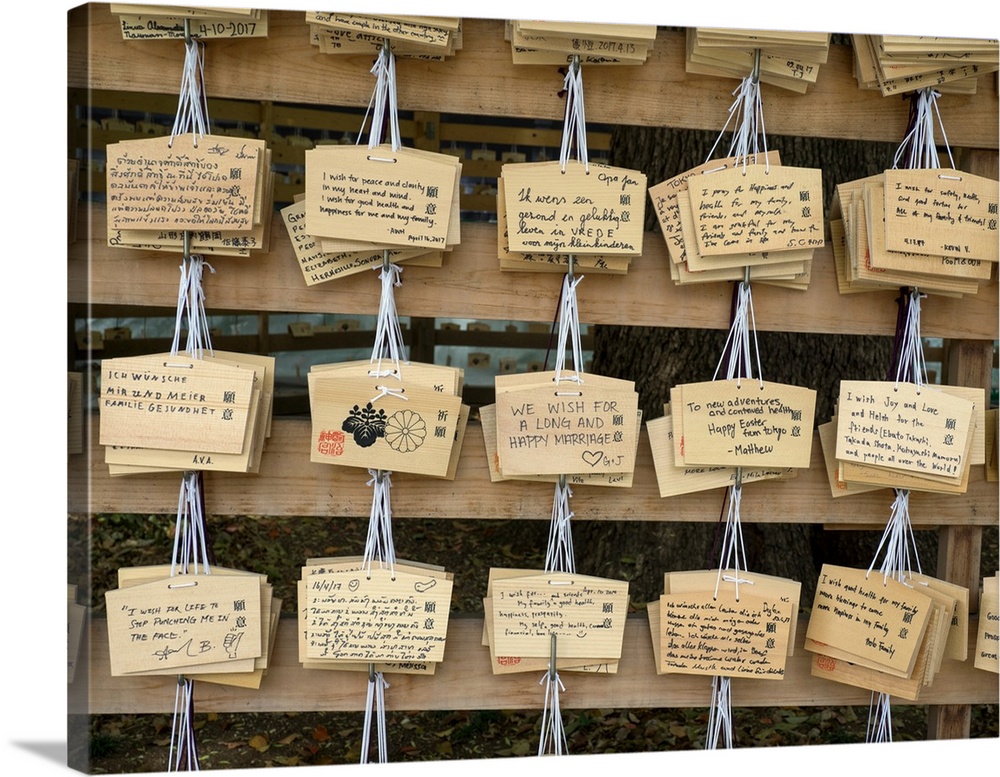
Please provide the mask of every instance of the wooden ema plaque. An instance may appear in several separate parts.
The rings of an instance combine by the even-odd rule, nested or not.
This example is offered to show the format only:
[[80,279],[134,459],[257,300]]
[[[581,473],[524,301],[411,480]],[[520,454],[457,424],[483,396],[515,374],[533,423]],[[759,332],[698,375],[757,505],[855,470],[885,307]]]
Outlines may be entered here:
[[702,255],[772,251],[821,247],[825,244],[822,199],[822,172],[818,169],[754,164],[713,173],[691,186],[692,180],[688,179],[691,208],[696,220],[698,249]]
[[758,596],[750,586],[742,586],[738,595],[730,588],[721,588],[717,595],[712,591],[682,593],[661,596],[659,603],[660,670],[664,673],[678,673],[765,679],[782,679],[787,655],[791,614],[790,605]]
[[181,450],[205,450],[211,453],[239,454],[243,450],[255,378],[255,370],[233,365],[167,354],[104,360],[102,364],[102,381],[100,407],[100,444]]
[[498,378],[496,409],[497,447],[501,470],[506,478],[524,475],[596,473],[622,473],[634,469],[637,433],[638,395],[627,381],[611,382],[587,376],[582,384],[567,381],[557,385],[549,379],[504,391]]
[[106,598],[113,676],[162,669],[177,673],[187,667],[250,658],[249,669],[253,668],[253,659],[261,655],[260,582],[257,576],[219,575],[179,575],[155,582],[107,591]]
[[[537,577],[539,570],[502,568],[491,568],[488,576],[486,596],[483,600],[484,614],[482,645],[490,649],[490,658],[493,674],[505,674],[547,671],[551,658],[551,654],[546,657],[515,656],[497,653],[493,638],[497,625],[494,618],[494,597],[493,586],[495,581]],[[580,658],[560,656],[557,648],[556,665],[558,670],[594,674],[616,674],[618,667],[618,660],[604,656],[586,657]]]
[[[686,261],[686,248],[693,240],[686,240],[682,227],[682,219],[677,196],[682,192],[688,192],[691,184],[698,186],[702,181],[702,176],[733,169],[739,169],[741,159],[733,156],[709,161],[648,188],[648,192],[671,260],[676,264]],[[778,151],[769,151],[762,160],[772,167],[780,165],[780,156]]]
[[367,662],[438,662],[443,661],[453,581],[433,574],[415,574],[397,569],[373,568],[369,570],[314,572],[305,581],[306,632],[305,633],[307,658],[344,660]]
[[974,666],[984,671],[995,673],[1000,673],[1000,595],[998,585],[1000,574],[983,579],[979,624],[976,640],[974,656]]
[[551,636],[555,633],[557,641],[556,656],[566,658],[593,658],[597,656],[620,659],[625,620],[628,607],[628,582],[619,581],[560,572],[553,572],[514,578],[494,579],[492,585],[492,630],[493,646],[497,655],[548,658],[551,654]]
[[124,141],[109,146],[107,170],[107,215],[109,232],[119,229],[248,230],[253,227],[263,145],[264,141],[223,136],[185,134],[176,136]]
[[462,163],[457,157],[402,148],[393,151],[386,145],[371,150],[366,146],[327,145],[308,150],[306,154],[306,232],[317,237],[346,237],[381,245],[442,249],[457,242],[451,230],[453,205]]
[[685,465],[716,465],[772,468],[807,467],[811,457],[812,427],[815,410],[815,391],[801,387],[747,379],[732,379],[681,385],[671,391],[671,400],[676,460]]
[[568,161],[564,171],[560,162],[551,162],[506,164],[502,170],[509,251],[517,253],[614,254],[641,255],[647,178],[641,172],[576,161]]
[[914,384],[872,381],[842,381],[838,401],[838,433],[835,458],[845,462],[853,462],[928,476],[937,476],[960,480],[968,466],[967,451],[974,415],[974,403],[968,399],[939,390],[932,386],[919,387]]
[[[491,482],[498,482],[511,479],[539,482],[557,482],[565,475],[568,485],[596,485],[612,487],[631,488],[633,480],[633,471],[617,472],[594,472],[565,474],[527,474],[514,477],[509,477],[504,474],[501,465],[501,460],[497,450],[496,405],[485,405],[480,407],[480,416]],[[636,427],[641,426],[641,411],[637,411]],[[636,434],[636,444],[639,438]]]
[[[339,365],[317,366],[308,376],[312,422],[310,458],[313,462],[420,474],[453,479],[457,460],[457,449],[463,436],[468,410],[461,402],[462,372],[456,369],[416,363],[400,365],[399,370],[387,369],[380,373],[379,362],[352,362]],[[393,364],[386,359],[382,368]]]
[[884,175],[885,185],[885,246],[892,251],[963,257],[998,262],[998,181],[951,169],[916,169],[912,170],[887,170]]
[[822,653],[828,646],[854,658],[856,663],[864,661],[881,670],[903,677],[910,677],[933,606],[932,599],[918,590],[880,573],[825,564],[821,570],[807,633],[807,649]]
[[[667,497],[733,486],[736,480],[736,468],[732,466],[682,466],[675,463],[672,420],[668,403],[666,415],[646,423],[660,497]],[[754,482],[758,480],[794,478],[795,468],[773,468],[769,469],[743,468],[742,483]]]

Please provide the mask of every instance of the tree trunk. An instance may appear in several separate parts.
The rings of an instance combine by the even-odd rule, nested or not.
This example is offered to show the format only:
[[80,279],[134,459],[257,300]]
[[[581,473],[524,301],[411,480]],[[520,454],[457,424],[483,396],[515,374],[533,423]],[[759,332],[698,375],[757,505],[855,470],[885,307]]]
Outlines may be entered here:
[[[713,567],[718,564],[718,537],[725,506],[721,502],[702,523],[631,522],[610,533],[602,522],[579,523],[573,528],[578,567],[583,573],[630,579],[632,600],[640,604],[655,600],[662,592],[662,576],[665,571]],[[621,325],[595,327],[592,373],[635,380],[644,421],[660,417],[672,387],[684,383],[711,380],[728,334],[725,329],[709,330],[628,326],[626,321]],[[892,338],[761,331],[758,336],[762,373],[766,380],[808,387],[817,390],[816,423],[824,423],[831,417],[841,379],[884,380],[891,361]],[[867,567],[878,545],[879,532],[825,532],[820,526],[787,524],[754,524],[753,489],[748,487],[741,503],[741,520],[749,570],[798,579],[803,585],[803,602],[811,601],[820,564],[825,561]],[[651,186],[706,161],[718,136],[714,133],[657,128],[618,127],[612,133],[611,164],[644,172]],[[823,169],[824,201],[829,203],[836,184],[875,174],[891,166],[894,145],[807,138],[772,137],[767,140],[768,149],[778,149],[783,165]],[[647,208],[646,229],[660,235],[654,210]],[[889,515],[893,492],[887,491],[886,516],[871,516],[876,525]],[[728,150],[722,143],[710,157],[727,156]],[[885,310],[886,319],[895,320],[896,307]],[[920,554],[934,559],[937,550],[929,548]]]

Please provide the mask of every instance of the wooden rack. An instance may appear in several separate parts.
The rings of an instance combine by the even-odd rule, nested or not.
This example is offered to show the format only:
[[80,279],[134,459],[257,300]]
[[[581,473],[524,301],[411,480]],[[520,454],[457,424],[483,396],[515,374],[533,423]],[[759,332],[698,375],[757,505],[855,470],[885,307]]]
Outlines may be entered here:
[[[556,68],[513,65],[500,20],[466,19],[462,52],[444,63],[402,60],[398,63],[399,109],[473,115],[559,118],[564,110]],[[271,11],[269,38],[208,42],[208,88],[213,98],[364,107],[372,90],[367,58],[326,56],[310,46],[304,13]],[[549,317],[561,279],[558,275],[502,273],[497,266],[495,225],[463,224],[461,245],[447,257],[444,269],[408,268],[396,301],[403,315],[536,321]],[[207,511],[219,515],[367,516],[371,494],[356,478],[308,461],[308,421],[276,418],[259,476],[206,474]],[[586,74],[589,121],[714,130],[724,125],[734,82],[684,73],[684,34],[660,30],[651,59],[641,67],[593,68]],[[581,318],[588,323],[719,329],[728,323],[731,287],[724,283],[678,288],[668,279],[666,250],[658,234],[647,234],[642,252],[624,276],[591,276],[579,289]],[[244,258],[212,257],[215,273],[206,282],[207,304],[215,311],[376,313],[379,291],[368,276],[353,276],[315,287],[305,287],[281,221],[276,217],[269,254]],[[849,46],[834,46],[816,86],[805,96],[764,88],[765,113],[782,134],[898,142],[907,123],[907,102],[857,89]],[[177,41],[124,42],[106,4],[90,4],[69,14],[69,88],[164,94],[175,90],[182,49]],[[551,485],[489,481],[480,426],[471,425],[454,484],[401,475],[393,495],[393,517],[547,519],[551,509]],[[492,676],[478,618],[455,618],[449,629],[446,660],[434,676],[395,678],[387,702],[395,709],[537,708],[537,676]],[[107,247],[104,208],[95,206],[82,221],[80,239],[69,247],[69,304],[171,307],[177,294],[177,265],[149,253]],[[756,325],[759,329],[836,334],[893,334],[895,318],[894,292],[842,296],[837,293],[831,249],[818,250],[808,291],[755,288]],[[205,684],[198,707],[207,711],[345,710],[363,707],[363,677],[305,670],[297,662],[295,619],[282,620],[272,667],[256,692]],[[629,619],[618,675],[577,677],[563,704],[582,708],[708,706],[709,688],[696,677],[656,676],[646,619]],[[997,525],[997,486],[985,481],[981,466],[972,475],[968,493],[956,496],[914,493],[911,503],[913,523],[940,531],[939,576],[969,587],[977,607],[982,527]],[[971,298],[933,298],[922,310],[922,333],[950,340],[949,383],[990,388],[999,295],[996,280]],[[790,482],[749,484],[747,494],[756,519],[871,527],[886,510],[884,493],[831,500],[816,441],[811,466]],[[715,521],[720,492],[659,499],[648,440],[642,437],[632,489],[580,488],[572,500],[576,520]],[[176,475],[109,478],[91,419],[87,453],[69,459],[69,512],[169,512],[177,497]],[[70,711],[84,714],[162,712],[173,706],[175,679],[110,677],[105,622],[93,620],[84,674],[70,689]],[[942,104],[949,137],[964,169],[997,178],[998,100],[994,75],[984,75],[975,96],[949,96]],[[917,703],[933,705],[931,737],[968,737],[970,705],[998,702],[995,678],[973,668],[972,661],[950,662]],[[741,706],[868,704],[869,692],[810,677],[808,653],[798,649],[782,682],[733,681],[733,694]]]

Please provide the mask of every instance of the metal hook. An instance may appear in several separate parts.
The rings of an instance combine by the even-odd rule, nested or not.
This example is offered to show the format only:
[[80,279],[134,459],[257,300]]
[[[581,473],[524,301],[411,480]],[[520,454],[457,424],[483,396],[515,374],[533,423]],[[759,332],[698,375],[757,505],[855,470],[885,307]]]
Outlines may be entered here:
[[368,667],[368,676],[370,684],[375,682],[375,672],[374,663],[369,662]]
[[383,272],[388,272],[390,268],[390,253],[389,249],[384,249],[383,254]]
[[742,486],[743,468],[741,466],[736,468],[736,474],[735,489],[740,490]]
[[183,235],[183,253],[185,261],[191,259],[191,252],[190,248],[191,242],[191,235],[189,230],[184,230]]
[[190,28],[190,19],[185,17],[184,22],[184,35],[185,45],[188,46],[192,43],[192,38]]
[[550,648],[549,677],[553,682],[556,678],[556,662],[557,648],[556,650],[557,638],[554,632],[549,636],[551,637]]
[[751,80],[755,85],[759,83],[760,79],[761,49],[758,48],[754,50],[754,55],[753,66],[751,74]]
[[570,281],[573,281],[575,276],[574,259],[574,255],[569,253],[568,258],[567,271],[567,275]]

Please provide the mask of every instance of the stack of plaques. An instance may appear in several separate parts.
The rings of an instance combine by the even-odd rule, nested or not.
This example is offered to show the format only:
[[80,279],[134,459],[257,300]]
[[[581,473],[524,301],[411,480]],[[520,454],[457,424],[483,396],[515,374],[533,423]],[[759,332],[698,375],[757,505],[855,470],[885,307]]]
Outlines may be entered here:
[[198,470],[257,473],[271,425],[275,357],[215,351],[198,359],[185,355],[158,354],[102,360],[101,368],[100,411],[100,444],[105,446],[105,459],[113,476],[154,472]]
[[508,20],[505,24],[505,39],[510,41],[514,64],[564,65],[579,57],[581,65],[642,65],[650,55],[655,41],[657,29],[655,25],[623,24],[606,24],[579,22],[557,22],[530,20]]
[[931,87],[943,92],[962,94],[975,94],[979,75],[998,71],[1000,64],[997,39],[971,39],[929,36],[867,35],[856,34],[852,36],[855,59],[855,74],[861,89],[880,90],[885,97]]
[[846,293],[912,286],[923,292],[954,296],[974,294],[993,277],[993,268],[1000,259],[997,227],[998,181],[951,169],[931,168],[927,169],[889,169],[884,173],[837,185],[830,211],[830,226],[839,290]]
[[449,17],[402,16],[382,14],[375,16],[336,12],[307,11],[305,15],[310,29],[310,42],[323,53],[349,55],[374,53],[388,43],[396,56],[429,60],[442,60],[455,54],[462,46],[461,19]]
[[750,31],[734,29],[696,27],[687,29],[685,70],[689,73],[737,78],[749,77],[755,68],[755,63],[759,63],[759,78],[761,82],[804,94],[816,82],[821,65],[826,63],[829,51],[830,33],[774,31]]
[[198,39],[268,37],[268,11],[254,8],[227,8],[188,6],[183,7],[111,3],[110,12],[119,16],[123,39],[129,40],[170,39],[183,39],[189,36]]
[[824,564],[821,570],[805,639],[804,648],[814,654],[810,670],[814,676],[915,701],[922,688],[931,685],[946,658],[963,661],[968,655],[969,591],[960,586],[918,574],[906,574],[902,580],[878,572]]
[[648,189],[668,251],[671,277],[679,285],[748,279],[799,290],[808,289],[814,250],[824,245],[822,202],[822,173],[819,169],[782,167],[776,150],[750,158],[729,157],[711,160]]
[[105,593],[112,676],[182,675],[202,681],[248,688],[258,688],[267,669],[275,639],[282,601],[275,598],[265,575],[214,566],[209,573],[171,575],[171,565],[119,568],[118,587]]

